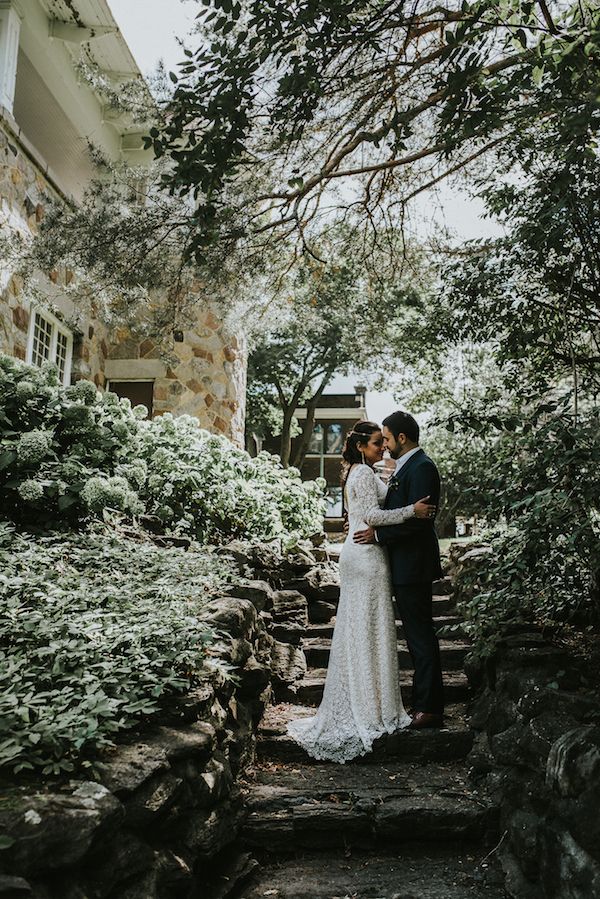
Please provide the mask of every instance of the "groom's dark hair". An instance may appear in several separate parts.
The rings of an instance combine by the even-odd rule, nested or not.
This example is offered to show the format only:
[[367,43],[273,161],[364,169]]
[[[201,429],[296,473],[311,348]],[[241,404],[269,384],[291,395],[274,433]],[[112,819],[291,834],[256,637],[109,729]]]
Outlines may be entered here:
[[418,443],[420,431],[418,423],[413,416],[408,413],[401,411],[396,411],[383,419],[382,425],[386,426],[397,440],[399,434],[403,433],[411,442]]

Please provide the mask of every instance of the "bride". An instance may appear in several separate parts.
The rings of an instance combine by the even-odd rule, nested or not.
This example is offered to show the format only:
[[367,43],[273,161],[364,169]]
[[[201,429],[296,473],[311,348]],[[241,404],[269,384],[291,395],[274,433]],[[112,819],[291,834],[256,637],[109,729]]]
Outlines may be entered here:
[[353,533],[365,527],[400,524],[413,516],[428,518],[433,507],[427,503],[428,497],[404,508],[389,510],[381,509],[388,489],[373,470],[373,465],[383,458],[383,436],[379,424],[362,421],[348,434],[343,452],[344,466],[342,479],[349,519],[349,531],[340,556],[341,588],[322,703],[314,716],[289,722],[287,731],[313,758],[344,763],[371,750],[373,742],[382,735],[407,727],[412,720],[404,709],[399,682],[396,627],[392,598],[391,577],[386,549],[376,544],[365,545],[352,542]]

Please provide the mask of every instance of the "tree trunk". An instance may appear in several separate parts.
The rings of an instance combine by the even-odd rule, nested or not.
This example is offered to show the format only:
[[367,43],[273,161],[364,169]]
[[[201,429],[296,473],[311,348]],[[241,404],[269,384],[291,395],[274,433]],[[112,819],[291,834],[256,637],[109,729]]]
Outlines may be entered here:
[[295,409],[291,404],[283,409],[283,421],[280,439],[280,456],[283,467],[285,468],[289,467],[291,451],[291,427]]
[[298,446],[294,455],[292,465],[300,469],[304,461],[313,431],[316,411],[320,399],[325,388],[331,380],[333,374],[326,374],[314,395],[306,403],[307,414]]

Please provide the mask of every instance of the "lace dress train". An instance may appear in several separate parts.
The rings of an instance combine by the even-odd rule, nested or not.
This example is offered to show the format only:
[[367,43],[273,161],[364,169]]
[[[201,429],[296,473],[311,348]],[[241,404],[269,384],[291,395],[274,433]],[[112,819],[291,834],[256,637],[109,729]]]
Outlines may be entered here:
[[380,736],[406,727],[411,721],[404,708],[399,683],[396,630],[390,570],[386,550],[377,544],[364,545],[353,543],[353,533],[367,526],[399,524],[414,515],[413,506],[392,510],[381,509],[387,489],[368,465],[359,465],[350,472],[346,484],[349,524],[349,531],[340,556],[340,596],[322,702],[314,716],[289,722],[287,731],[313,758],[343,763],[370,751],[373,743]]

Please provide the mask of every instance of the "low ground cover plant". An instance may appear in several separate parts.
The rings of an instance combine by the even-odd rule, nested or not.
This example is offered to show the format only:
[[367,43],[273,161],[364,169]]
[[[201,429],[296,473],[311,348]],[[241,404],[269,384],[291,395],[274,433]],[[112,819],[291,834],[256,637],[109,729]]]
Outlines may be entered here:
[[61,774],[89,764],[97,751],[111,745],[116,735],[150,718],[170,695],[184,692],[204,678],[214,676],[217,663],[210,650],[219,637],[199,619],[199,612],[233,577],[230,563],[194,542],[187,551],[176,547],[160,548],[143,536],[135,540],[99,523],[80,531],[29,534],[17,532],[12,524],[0,523],[0,770],[16,773],[40,769],[44,775]]

